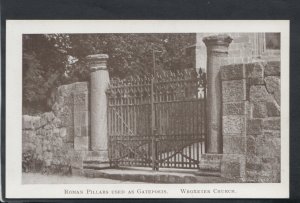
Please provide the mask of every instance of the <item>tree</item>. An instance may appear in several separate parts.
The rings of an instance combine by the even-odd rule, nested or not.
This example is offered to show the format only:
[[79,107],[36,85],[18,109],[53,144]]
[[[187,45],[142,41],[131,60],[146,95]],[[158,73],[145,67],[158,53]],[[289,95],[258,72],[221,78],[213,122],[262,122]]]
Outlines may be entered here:
[[33,110],[43,111],[47,110],[47,98],[48,98],[52,88],[62,84],[62,77],[68,64],[67,59],[68,57],[66,53],[61,49],[49,38],[45,35],[23,35],[23,101],[23,106],[25,111],[32,106],[31,111]]
[[167,69],[174,70],[188,67],[190,58],[184,56],[184,48],[195,43],[196,34],[182,34],[168,33],[146,34],[133,34],[59,34],[37,35],[23,35],[23,106],[27,109],[31,107],[40,111],[45,111],[48,107],[45,105],[52,90],[59,85],[79,81],[84,81],[88,80],[89,74],[85,59],[86,55],[104,53],[109,55],[108,65],[110,76],[113,77],[123,78],[128,76],[140,74],[151,74],[153,66],[152,55],[152,49],[162,51],[156,57],[156,64],[157,69]]
[[138,74],[151,73],[153,65],[152,56],[152,49],[160,50],[162,53],[157,55],[157,68],[168,69],[178,69],[183,68],[187,63],[188,58],[184,57],[184,47],[188,46],[195,43],[195,34],[175,34],[165,33],[163,34],[100,34],[78,35],[70,35],[70,39],[72,47],[70,55],[75,56],[79,61],[83,61],[86,56],[90,54],[105,53],[109,55],[108,65],[111,76],[118,77],[126,77],[127,75]]

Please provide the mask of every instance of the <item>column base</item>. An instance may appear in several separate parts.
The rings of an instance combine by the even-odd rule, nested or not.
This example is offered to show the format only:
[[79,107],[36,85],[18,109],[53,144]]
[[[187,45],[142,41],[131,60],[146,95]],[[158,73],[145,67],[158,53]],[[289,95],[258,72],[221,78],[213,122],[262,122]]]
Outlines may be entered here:
[[213,176],[220,177],[221,175],[221,166],[222,154],[203,154],[200,161],[199,165],[199,169],[197,173],[196,171],[196,175],[203,176]]
[[102,151],[98,150],[100,151],[88,151],[85,157],[85,160],[90,160],[105,161],[109,161],[108,154],[108,150],[100,150]]
[[199,164],[199,170],[194,174],[201,176],[212,176],[221,177],[229,179],[240,182],[244,182],[245,180],[245,157],[244,155],[236,154],[203,154],[201,158],[201,160]]
[[86,169],[92,169],[99,170],[107,168],[110,168],[110,164],[108,156],[108,151],[106,150],[104,151],[88,151],[88,152],[84,158],[83,163],[83,168]]

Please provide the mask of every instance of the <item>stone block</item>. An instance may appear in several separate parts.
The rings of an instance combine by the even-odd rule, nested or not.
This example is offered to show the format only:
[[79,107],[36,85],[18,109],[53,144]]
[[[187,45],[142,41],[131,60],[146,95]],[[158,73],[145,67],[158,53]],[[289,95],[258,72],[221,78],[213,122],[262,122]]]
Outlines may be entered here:
[[249,86],[256,85],[263,85],[264,83],[264,78],[260,77],[258,78],[248,78],[248,84]]
[[263,64],[259,62],[255,62],[257,63],[250,63],[245,65],[246,70],[246,74],[247,78],[263,78],[264,68]]
[[58,87],[57,91],[59,95],[63,96],[65,97],[70,96],[70,95],[73,91],[75,87],[75,86],[74,82],[73,84],[62,85]]
[[279,117],[280,115],[280,106],[278,106],[278,104],[273,100],[272,100],[266,103],[266,105],[267,113],[268,117]]
[[41,119],[46,121],[46,123],[48,123],[52,121],[55,117],[55,116],[53,112],[46,112],[42,114]]
[[160,182],[163,183],[167,183],[168,181],[168,175],[161,175],[160,178]]
[[86,126],[82,126],[81,129],[81,136],[88,136],[88,127]]
[[223,156],[221,155],[223,154],[213,154],[205,153],[207,154],[204,154],[201,156],[201,160],[207,160],[205,161],[209,162],[213,161],[220,162]]
[[168,175],[168,182],[171,183],[178,183],[177,178],[177,176],[172,175]]
[[249,98],[250,96],[250,101],[254,102],[269,101],[271,98],[271,96],[266,89],[267,88],[263,85],[254,85],[256,86],[251,86],[250,89],[250,93]]
[[268,118],[263,120],[263,129],[266,130],[280,130],[280,117],[275,117],[273,118]]
[[255,183],[259,182],[259,172],[256,170],[248,170],[250,169],[246,170],[246,182]]
[[280,138],[280,130],[272,130],[270,131],[264,131],[263,133],[264,137],[269,138]]
[[242,101],[246,100],[247,96],[246,97],[247,90],[246,85],[246,81],[244,78],[243,80],[239,80],[223,81],[222,84],[222,96],[223,102],[231,102]]
[[56,117],[52,120],[52,125],[57,128],[58,128],[62,127],[62,123],[60,119]]
[[81,127],[79,126],[80,127],[77,126],[75,127],[74,128],[74,137],[80,137],[81,135]]
[[246,146],[247,156],[256,156],[257,152],[257,142],[258,144],[256,137],[251,135],[249,137],[247,134],[246,142]]
[[[260,172],[261,172],[262,178],[274,179],[278,179],[273,177],[276,172],[280,174],[280,166],[279,164],[269,163],[267,164],[262,164],[262,168]],[[270,180],[271,182],[274,180]],[[270,181],[266,181],[264,182],[268,182]]]
[[33,116],[23,115],[22,118],[22,129],[28,129],[28,130],[32,129],[36,129],[41,127],[40,119],[42,119],[38,116]]
[[74,141],[74,128],[72,127],[67,127],[66,130],[66,142],[70,142],[73,143]]
[[25,115],[23,115],[22,118],[22,129],[33,129],[33,126],[31,120],[31,116]]
[[88,112],[86,111],[84,111],[80,113],[81,119],[80,118],[81,122],[81,126],[88,126],[89,124],[88,116]]
[[49,130],[53,129],[55,127],[50,123],[49,123],[44,126],[43,127],[44,129]]
[[269,77],[265,77],[264,82],[265,80],[266,87],[268,92],[273,95],[278,105],[280,105],[280,78],[277,76],[267,76]]
[[61,137],[63,138],[66,137],[67,132],[66,128],[60,128],[59,131],[60,138]]
[[263,166],[262,159],[260,157],[254,156],[248,156],[247,154],[246,163],[246,182],[259,182],[260,173],[263,168],[264,164]]
[[102,156],[101,155],[101,152],[99,151],[91,151],[87,152],[87,153],[85,157],[85,159],[89,160],[89,158],[98,157]]
[[266,105],[266,102],[253,102],[253,110],[252,114],[253,118],[263,118],[268,117],[268,113]]
[[41,126],[45,126],[48,122],[44,117],[41,117],[40,124]]
[[245,172],[246,172],[245,168],[246,162],[245,157],[244,155],[228,154],[223,154],[223,157],[221,163],[221,176],[227,178],[239,180],[244,180],[245,178]]
[[266,165],[267,164],[271,164],[275,167],[278,167],[276,166],[280,165],[280,156],[276,157],[276,156],[272,157],[265,157],[261,158],[261,160],[262,164]]
[[88,149],[89,141],[89,137],[87,136],[81,136],[79,137],[74,137],[74,149],[78,151],[87,151]]
[[95,160],[103,162],[107,162],[109,161],[108,156],[108,151],[106,150],[102,150],[104,151],[88,151],[85,155],[84,159],[87,160]]
[[60,135],[60,129],[56,128],[54,128],[53,131],[53,136],[54,138],[58,138]]
[[145,182],[152,183],[155,181],[154,176],[152,175],[145,175]]
[[230,80],[239,80],[245,78],[244,64],[232,64],[230,65],[229,65],[221,67],[221,80],[225,81]]
[[42,119],[38,116],[34,116],[33,119],[33,125],[34,129],[37,129],[42,127],[41,124],[40,120]]
[[263,127],[262,123],[263,123],[262,119],[249,119],[247,123],[247,134],[250,135],[257,135],[262,134],[262,125]]
[[71,174],[74,176],[83,176],[84,174],[83,169],[73,168],[72,169]]
[[184,176],[184,181],[182,182],[187,183],[196,183],[197,182],[197,178],[192,176]]
[[73,83],[75,84],[75,88],[74,91],[77,92],[87,92],[88,90],[88,82],[75,82],[77,83]]
[[244,134],[245,132],[245,116],[233,115],[229,116],[223,116],[223,132],[224,136],[235,134],[236,135],[240,135],[240,136]]
[[80,152],[78,152],[74,151],[73,156],[71,158],[71,166],[72,168],[81,169],[83,168],[83,158]]
[[222,154],[203,154],[201,157],[200,163],[199,164],[199,168],[200,170],[209,171],[220,171],[220,167],[222,156]]
[[223,112],[223,116],[232,115],[245,115],[246,113],[246,102],[233,102],[229,103],[223,103],[223,109],[222,107]]
[[262,169],[262,164],[260,163],[256,163],[258,162],[252,163],[246,162],[246,170],[257,171],[261,171]]
[[83,105],[87,103],[88,99],[88,94],[84,92],[85,93],[74,93],[73,95],[74,103],[75,107],[77,105]]
[[281,146],[280,142],[280,138],[260,138],[258,142],[256,147],[257,149],[257,156],[264,157],[275,157],[280,156],[280,146]]
[[254,106],[253,108],[253,103],[252,103],[248,101],[246,103],[246,116],[247,120],[250,119],[254,118],[253,117],[253,116],[252,113],[253,115],[253,110]]
[[74,115],[74,127],[80,127],[81,125],[81,112],[75,112]]
[[71,110],[71,107],[67,106],[66,105],[60,113],[59,112],[58,118],[61,120],[62,124],[60,125],[65,126],[72,126],[74,122],[73,114],[73,110]]
[[73,96],[74,95],[67,95],[69,96],[62,97],[64,102],[64,105],[66,105],[70,106],[74,105]]
[[74,112],[76,113],[77,112],[88,111],[88,105],[86,101],[86,104],[78,104],[74,105]]
[[52,106],[51,108],[55,115],[57,116],[58,115],[60,110],[60,106],[55,102]]
[[271,61],[267,63],[265,67],[264,72],[265,76],[280,76],[280,61]]
[[238,136],[224,136],[223,139],[223,153],[228,154],[245,154],[246,148],[246,137]]
[[246,159],[246,163],[250,163],[251,164],[252,163],[263,164],[262,159],[261,157],[251,154],[247,154]]
[[258,182],[265,183],[279,183],[280,181],[280,170],[264,170],[259,174],[258,181]]

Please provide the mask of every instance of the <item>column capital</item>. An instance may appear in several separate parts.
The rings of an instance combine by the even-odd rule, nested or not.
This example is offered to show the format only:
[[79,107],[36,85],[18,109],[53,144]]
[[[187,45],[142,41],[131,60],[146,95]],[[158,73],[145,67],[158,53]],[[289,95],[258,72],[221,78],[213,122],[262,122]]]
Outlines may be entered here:
[[107,61],[109,57],[107,54],[93,54],[95,55],[90,55],[86,56],[86,58],[90,71],[93,72],[99,70],[107,70]]
[[220,53],[227,53],[228,51],[229,44],[231,43],[233,39],[228,35],[226,34],[219,34],[217,35],[213,35],[205,37],[204,37],[202,41],[203,41],[208,49],[209,50],[213,52]]

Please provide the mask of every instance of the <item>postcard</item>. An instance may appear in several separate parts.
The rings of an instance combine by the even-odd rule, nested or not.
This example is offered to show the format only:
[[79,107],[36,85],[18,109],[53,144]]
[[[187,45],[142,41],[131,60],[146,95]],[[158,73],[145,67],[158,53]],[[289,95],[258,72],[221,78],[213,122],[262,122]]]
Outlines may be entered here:
[[6,25],[6,157],[5,176],[6,198],[57,198],[61,199],[76,198],[289,198],[289,20],[234,20],[230,21],[212,20],[7,20]]

